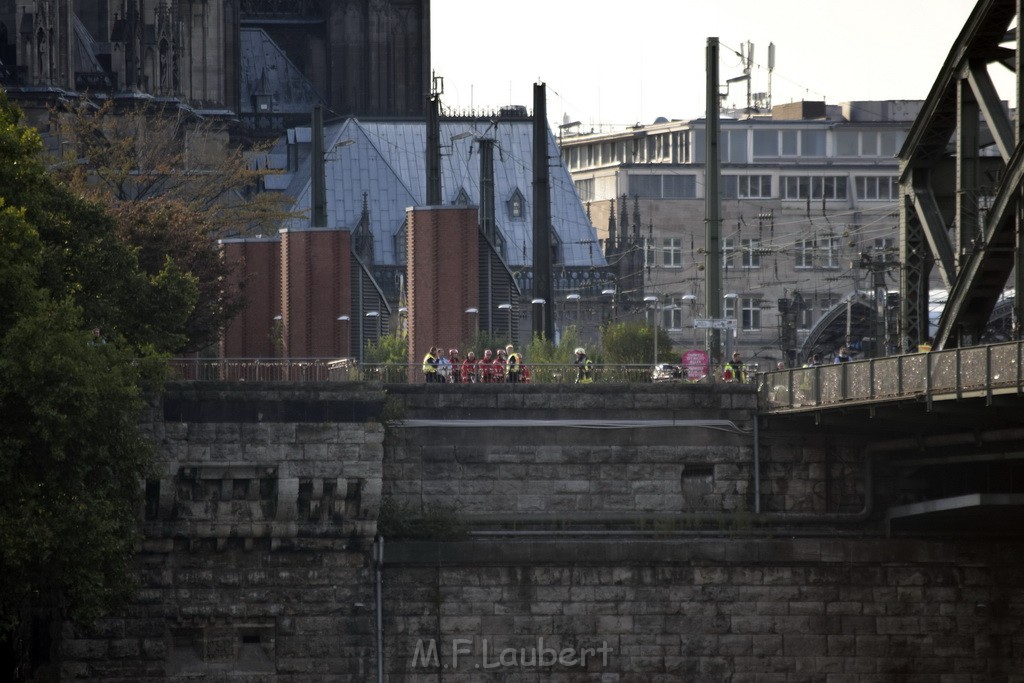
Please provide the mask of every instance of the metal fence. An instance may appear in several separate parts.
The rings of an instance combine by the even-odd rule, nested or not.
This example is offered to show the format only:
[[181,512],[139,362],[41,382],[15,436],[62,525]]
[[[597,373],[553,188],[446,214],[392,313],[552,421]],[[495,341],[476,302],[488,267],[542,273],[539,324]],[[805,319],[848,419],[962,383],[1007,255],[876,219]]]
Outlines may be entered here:
[[762,408],[770,412],[803,409],[847,403],[866,402],[879,400],[922,397],[929,401],[936,396],[987,396],[1013,388],[1020,392],[1022,384],[1022,342],[1016,341],[992,345],[961,348],[871,359],[844,363],[762,373],[758,379]]
[[[177,379],[200,381],[299,382],[366,381],[389,383],[423,383],[425,379],[421,364],[360,364],[353,359],[171,359],[172,376]],[[610,364],[592,366],[592,381],[603,383],[652,383],[652,367],[647,365],[625,365]],[[577,368],[571,364],[528,364],[524,380],[536,384],[571,384],[577,381]],[[484,376],[481,371],[474,380],[479,383],[499,383],[504,381],[504,377]],[[461,367],[453,371],[461,381]]]

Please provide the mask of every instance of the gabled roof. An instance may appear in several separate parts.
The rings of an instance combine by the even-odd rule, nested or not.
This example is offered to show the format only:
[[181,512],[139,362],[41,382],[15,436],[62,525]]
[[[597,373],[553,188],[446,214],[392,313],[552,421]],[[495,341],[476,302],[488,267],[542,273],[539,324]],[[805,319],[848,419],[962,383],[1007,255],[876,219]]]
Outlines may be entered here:
[[255,113],[253,98],[255,94],[268,95],[273,98],[272,113],[309,113],[313,105],[323,102],[311,84],[277,44],[261,28],[241,28],[240,33],[240,58],[241,88],[239,108],[241,113]]
[[[328,226],[353,229],[360,219],[363,193],[367,192],[376,263],[397,266],[393,238],[402,228],[408,206],[424,206],[426,193],[426,124],[422,121],[366,121],[348,119],[325,126],[325,164]],[[442,203],[454,206],[462,189],[474,204],[479,204],[479,155],[474,136],[494,138],[496,224],[506,243],[505,261],[512,267],[528,266],[532,261],[532,123],[531,119],[501,119],[494,123],[488,120],[455,120],[442,122]],[[548,133],[548,157],[555,164],[550,168],[551,215],[563,262],[554,266],[605,266],[602,250],[594,248],[598,241],[567,170],[562,166],[554,138]],[[297,199],[292,209],[308,214],[310,205],[310,177],[309,146],[302,146],[302,158],[286,192]],[[522,218],[513,219],[508,212],[508,201],[518,189],[526,200]],[[309,225],[300,220],[287,224],[292,229]]]

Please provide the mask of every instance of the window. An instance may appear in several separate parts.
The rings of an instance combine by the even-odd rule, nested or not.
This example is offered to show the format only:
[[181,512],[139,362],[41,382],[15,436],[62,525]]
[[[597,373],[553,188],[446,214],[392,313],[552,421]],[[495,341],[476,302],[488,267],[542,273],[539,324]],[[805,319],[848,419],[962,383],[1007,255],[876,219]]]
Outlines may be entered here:
[[691,199],[696,198],[696,175],[667,175],[663,177],[663,196],[667,199]]
[[682,310],[679,299],[673,299],[671,304],[662,309],[662,319],[661,324],[663,328],[674,331],[682,329]]
[[830,269],[839,268],[839,260],[840,238],[836,237],[827,237],[822,239],[820,243],[822,256],[821,267]]
[[734,319],[737,317],[736,310],[736,298],[735,295],[724,299],[723,316],[727,319]]
[[873,176],[857,176],[855,180],[859,199],[866,200],[890,200],[897,199],[899,195],[898,179],[894,176],[879,177]]
[[630,193],[634,196],[638,196],[642,198],[661,198],[661,175],[630,175],[629,182]]
[[826,156],[826,134],[824,130],[807,130],[802,132],[801,149],[802,156],[809,157],[822,157]]
[[813,305],[806,305],[797,310],[797,328],[801,330],[809,330],[812,326],[814,315]]
[[870,157],[875,157],[879,156],[878,145],[878,133],[873,133],[865,132],[861,134],[861,156]]
[[682,238],[665,238],[663,241],[663,266],[670,268],[678,268],[682,266]]
[[778,137],[778,131],[774,130],[755,130],[753,133],[753,157],[772,157],[779,156]]
[[740,130],[738,131],[723,131],[721,138],[722,146],[720,150],[721,161],[736,163],[745,163],[748,161],[747,156],[747,130]]
[[594,200],[594,181],[593,177],[588,179],[575,180],[575,184],[580,200],[585,202]]
[[471,203],[470,198],[468,194],[464,188],[460,188],[458,193],[454,201],[454,204],[460,206],[466,206]]
[[898,246],[896,242],[896,238],[888,237],[886,238],[876,238],[873,242],[873,249],[876,254],[884,255],[895,254],[898,252]]
[[757,176],[740,176],[738,182],[738,196],[741,198],[771,198],[771,175],[759,175]]
[[795,268],[800,269],[808,269],[813,267],[813,254],[815,245],[813,239],[798,239],[795,244],[794,254],[795,262]]
[[741,298],[741,312],[740,325],[742,330],[756,331],[761,329],[761,317],[760,300],[755,298]]
[[743,268],[761,268],[760,250],[761,240],[754,238],[752,239],[741,239],[740,242],[742,255],[741,264]]
[[795,156],[799,154],[798,141],[798,137],[799,131],[781,131],[782,151],[782,156]]
[[836,148],[836,156],[843,157],[855,157],[859,155],[859,133],[855,131],[837,131],[835,140]]
[[780,178],[782,199],[808,199],[845,200],[848,195],[848,185],[846,176],[783,176]]
[[838,304],[838,298],[833,296],[826,296],[819,298],[820,310],[822,317]]
[[723,175],[721,178],[720,192],[722,199],[734,199],[738,198],[738,176],[732,175]]
[[516,189],[509,200],[508,205],[509,216],[513,219],[521,219],[524,217],[525,209],[525,199],[521,192],[517,189]]
[[735,249],[735,242],[731,237],[721,240],[723,261],[723,269],[727,269],[733,266],[733,253]]
[[880,156],[885,157],[893,157],[897,155],[904,138],[904,133],[897,131],[885,131],[880,134]]

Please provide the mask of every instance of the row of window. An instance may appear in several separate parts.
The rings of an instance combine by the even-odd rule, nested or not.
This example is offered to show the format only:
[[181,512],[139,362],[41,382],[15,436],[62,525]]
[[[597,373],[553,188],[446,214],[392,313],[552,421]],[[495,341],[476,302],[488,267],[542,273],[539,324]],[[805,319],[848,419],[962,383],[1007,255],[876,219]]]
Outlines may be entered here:
[[[726,299],[722,317],[730,319],[737,319],[739,328],[744,331],[758,331],[762,329],[762,311],[766,301],[759,297],[739,297]],[[673,298],[661,311],[660,325],[668,331],[680,331],[684,329],[684,319],[695,317],[693,306],[685,306],[681,298]],[[809,330],[818,316],[823,316],[837,304],[839,300],[836,296],[817,297],[817,309],[812,301],[797,313],[797,327],[801,330]],[[692,326],[692,320],[686,321]]]
[[[864,131],[850,130],[834,130],[831,154],[828,145],[828,131],[821,129],[802,130],[792,129],[744,129],[722,130],[719,143],[721,161],[731,163],[749,163],[776,158],[825,158],[830,157],[891,159],[897,154],[906,137],[906,132],[901,130]],[[706,156],[705,131],[702,127],[693,129],[638,136],[628,140],[618,140],[566,146],[561,150],[563,160],[571,171],[600,166],[634,163],[692,163],[704,163]]]
[[[790,200],[848,200],[848,176],[781,175],[779,179],[779,198]],[[636,174],[629,176],[629,195],[647,199],[697,199],[697,176],[692,174]],[[767,199],[772,197],[772,175],[727,175],[722,175],[721,196],[727,199]],[[899,197],[898,179],[894,176],[856,176],[854,179],[858,200],[893,200]],[[592,179],[576,180],[576,186],[581,198],[585,201],[594,200],[594,185]]]
[[[816,268],[834,269],[839,267],[840,249],[840,237],[825,237],[816,239],[808,238],[797,240],[792,251],[796,269],[804,269]],[[749,269],[760,269],[765,251],[760,238],[742,238],[738,241],[727,237],[723,242],[723,268],[737,267]],[[669,268],[678,268],[683,266],[683,247],[682,238],[663,238],[662,245],[662,266]]]

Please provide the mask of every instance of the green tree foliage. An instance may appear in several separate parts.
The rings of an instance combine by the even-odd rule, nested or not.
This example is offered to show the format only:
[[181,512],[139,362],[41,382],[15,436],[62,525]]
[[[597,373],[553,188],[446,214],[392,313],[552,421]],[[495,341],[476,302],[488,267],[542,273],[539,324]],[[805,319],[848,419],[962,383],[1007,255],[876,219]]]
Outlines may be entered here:
[[233,146],[223,125],[176,108],[151,107],[132,111],[118,110],[109,103],[97,109],[84,106],[55,114],[61,139],[70,142],[64,149],[65,156],[53,167],[79,194],[94,200],[114,216],[119,240],[136,250],[141,269],[154,279],[168,266],[193,278],[198,288],[195,304],[180,334],[164,339],[162,344],[177,353],[201,351],[218,338],[226,324],[244,305],[240,291],[227,288],[230,265],[220,258],[217,238],[259,233],[273,234],[287,214],[283,209],[284,198],[278,193],[258,192],[263,177],[272,171],[259,162],[263,149]]
[[371,341],[367,344],[364,354],[364,362],[368,364],[397,364],[404,365],[408,363],[408,345],[407,338],[400,334],[383,335],[378,342]]
[[[654,340],[652,327],[644,322],[629,321],[607,325],[602,331],[602,345],[604,352],[603,362],[617,364],[652,364],[654,349]],[[672,342],[665,329],[658,327],[658,362],[677,362],[679,359],[672,347]]]
[[114,222],[100,208],[52,180],[40,159],[41,142],[37,133],[21,124],[19,114],[0,93],[0,346],[0,541],[0,640],[11,644],[25,610],[41,602],[60,605],[71,618],[87,621],[125,595],[130,587],[126,574],[135,538],[140,480],[145,476],[149,450],[137,430],[146,388],[161,381],[165,364],[158,352],[169,349],[167,340],[180,336],[197,294],[195,280],[167,261],[148,272],[139,266],[139,253],[117,238]]

